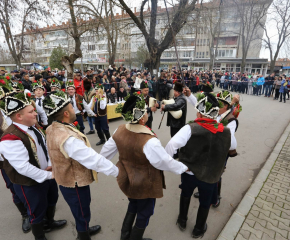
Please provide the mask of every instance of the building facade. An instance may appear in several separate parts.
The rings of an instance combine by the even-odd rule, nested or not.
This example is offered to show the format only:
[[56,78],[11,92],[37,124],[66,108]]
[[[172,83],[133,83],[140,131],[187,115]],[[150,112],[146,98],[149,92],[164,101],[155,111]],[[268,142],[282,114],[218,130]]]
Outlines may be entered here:
[[[218,1],[214,0],[206,4],[203,16],[198,15],[198,11],[194,11],[183,28],[176,37],[177,50],[182,67],[186,69],[195,69],[204,70],[209,69],[210,61],[210,53],[214,50],[216,56],[214,60],[213,69],[224,71],[233,71],[237,72],[241,71],[241,60],[242,52],[240,34],[239,32],[241,24],[233,8],[224,6],[222,12],[220,7],[211,7],[211,4],[218,6]],[[36,31],[25,33],[26,50],[24,54],[25,62],[36,62],[43,65],[48,65],[50,56],[53,49],[60,46],[70,54],[74,49],[74,39],[68,34],[69,28],[69,21],[58,26],[54,24],[43,28],[36,29]],[[137,55],[138,48],[142,47],[146,47],[146,42],[139,29],[132,21],[128,14],[116,14],[115,19],[120,27],[119,36],[117,42],[117,49],[115,63],[117,66],[123,63],[126,67],[133,68],[141,68],[143,64],[138,62]],[[76,61],[76,68],[83,64],[84,68],[92,68],[97,69],[107,67],[109,58],[108,43],[105,31],[100,27],[97,35],[94,31],[89,31],[81,36],[83,58]],[[249,72],[266,73],[268,65],[267,59],[259,59],[261,48],[261,40],[259,40],[263,34],[263,28],[259,26],[256,32],[255,41],[251,44],[248,52],[246,66],[245,70]],[[167,31],[168,22],[165,8],[158,7],[158,14],[156,22],[156,40],[161,41]],[[160,68],[165,69],[170,69],[177,66],[177,60],[174,46],[164,51],[161,60]],[[145,24],[149,25],[150,19],[150,8],[144,14]],[[221,22],[213,35],[212,28],[217,25],[217,21]],[[135,7],[134,11],[137,16],[140,14]],[[211,13],[209,17],[207,11]]]

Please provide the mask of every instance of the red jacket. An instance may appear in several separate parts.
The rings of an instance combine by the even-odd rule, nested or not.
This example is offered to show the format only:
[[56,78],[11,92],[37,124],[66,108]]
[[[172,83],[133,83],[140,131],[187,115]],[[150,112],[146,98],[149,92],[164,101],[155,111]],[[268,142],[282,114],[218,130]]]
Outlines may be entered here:
[[80,81],[76,79],[74,79],[74,83],[76,90],[76,94],[78,94],[82,96],[84,95],[84,91],[83,82],[82,80]]

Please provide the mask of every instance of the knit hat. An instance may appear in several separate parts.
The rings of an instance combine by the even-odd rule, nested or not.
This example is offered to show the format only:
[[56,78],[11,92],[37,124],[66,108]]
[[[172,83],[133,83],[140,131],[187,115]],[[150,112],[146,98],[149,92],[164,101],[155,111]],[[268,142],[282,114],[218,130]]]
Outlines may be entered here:
[[174,89],[175,91],[179,92],[183,92],[183,85],[179,82],[175,82]]
[[66,84],[66,89],[67,91],[69,87],[71,87],[75,88],[74,81],[70,80],[71,81],[67,81]]
[[145,107],[146,103],[144,99],[144,96],[139,92],[137,92],[127,98],[125,103],[124,105],[120,104],[119,103],[115,111],[117,112],[115,113],[121,113],[125,121],[129,121],[132,123],[138,123],[138,122],[146,113],[147,112]]
[[33,93],[37,88],[41,88],[44,92],[45,88],[44,87],[40,82],[36,81],[32,83],[32,89]]
[[6,115],[9,116],[13,113],[17,112],[26,107],[32,104],[31,95],[31,93],[30,92],[24,93],[26,92],[12,92],[6,96],[5,99],[0,102],[0,108],[2,108],[5,112]]
[[198,101],[195,107],[196,110],[204,116],[212,119],[216,119],[219,113],[219,106],[220,106],[219,102],[213,94],[205,92],[206,93],[199,94],[197,95],[197,99]]
[[72,101],[68,98],[67,94],[62,91],[55,91],[53,92],[47,96],[46,97],[43,101],[43,107],[48,111],[47,114],[48,117],[58,112],[59,111],[71,102]]

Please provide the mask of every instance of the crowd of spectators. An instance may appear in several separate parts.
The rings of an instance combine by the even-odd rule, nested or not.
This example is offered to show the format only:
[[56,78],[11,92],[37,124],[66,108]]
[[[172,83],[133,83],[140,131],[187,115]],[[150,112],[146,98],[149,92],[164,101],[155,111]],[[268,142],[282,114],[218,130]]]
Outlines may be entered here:
[[[285,101],[289,99],[289,78],[284,75],[277,76],[273,73],[265,76],[258,74],[239,73],[233,72],[209,71],[183,70],[182,72],[175,70],[162,70],[157,76],[151,75],[148,70],[126,69],[122,64],[118,69],[115,65],[111,65],[105,70],[98,70],[88,69],[84,71],[75,71],[73,77],[76,88],[76,93],[83,95],[84,89],[82,83],[84,79],[89,79],[92,83],[93,88],[98,84],[104,85],[104,91],[109,102],[121,101],[130,93],[140,90],[140,85],[142,81],[147,81],[150,95],[160,100],[169,98],[170,91],[173,87],[175,81],[184,81],[187,87],[194,93],[199,92],[203,84],[211,83],[213,90],[215,86],[238,93],[259,96],[271,97],[275,100]],[[37,70],[28,71],[24,69],[12,72],[12,79],[21,79],[23,85],[25,89],[31,90],[31,82],[36,80],[42,82],[47,92],[51,91],[50,86],[52,78],[56,78],[63,83],[63,89],[67,80],[65,75],[65,71],[51,71],[46,67],[43,71]],[[5,71],[1,70],[0,75],[4,75]]]

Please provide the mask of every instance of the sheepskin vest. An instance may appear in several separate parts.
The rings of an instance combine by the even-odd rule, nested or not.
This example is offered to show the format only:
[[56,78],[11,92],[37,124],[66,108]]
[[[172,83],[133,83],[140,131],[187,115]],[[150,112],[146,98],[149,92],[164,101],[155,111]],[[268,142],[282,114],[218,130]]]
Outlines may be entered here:
[[184,147],[180,149],[179,157],[179,161],[183,163],[193,172],[197,179],[204,182],[209,183],[214,183],[218,182],[224,170],[225,164],[227,157],[228,152],[231,144],[231,134],[229,128],[224,128],[224,132],[218,132],[215,134],[204,128],[196,123],[190,123],[191,131],[191,137],[187,143]]
[[117,180],[120,188],[128,198],[136,199],[157,198],[163,197],[163,188],[165,188],[165,182],[163,172],[153,167],[148,160],[143,152],[143,149],[148,140],[156,136],[147,128],[138,124],[126,124],[119,127],[113,136],[113,138],[117,146],[119,153],[119,160],[116,166],[119,168],[119,173]]
[[[9,141],[17,140],[21,140],[23,143],[28,152],[29,156],[29,163],[38,168],[40,168],[40,164],[38,159],[37,154],[36,146],[32,137],[28,134],[13,124],[11,124],[4,132],[1,138],[1,141],[6,140],[11,140]],[[2,155],[4,160],[3,167],[7,175],[12,183],[27,186],[37,185],[37,182],[30,178],[22,175],[17,172],[3,155]]]
[[95,180],[97,181],[97,176],[96,172],[88,169],[82,165],[77,161],[69,157],[67,153],[64,150],[64,143],[69,137],[73,137],[82,140],[89,147],[91,147],[89,141],[84,134],[83,134],[75,128],[58,122],[53,122],[52,125],[47,128],[46,132],[47,136],[47,140],[48,152],[51,160],[53,173],[56,181],[60,185],[66,187],[73,188],[76,186],[81,187],[86,186],[90,184]]

